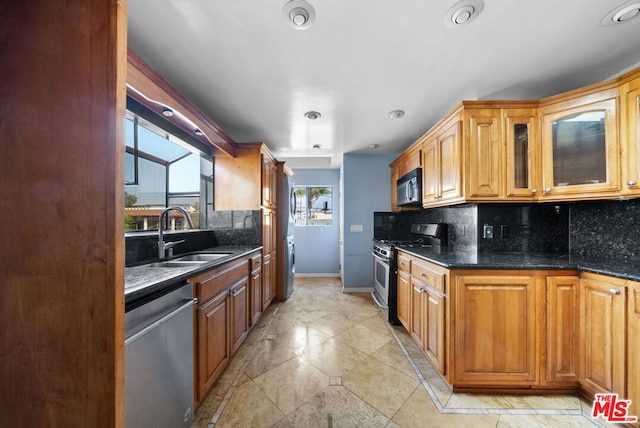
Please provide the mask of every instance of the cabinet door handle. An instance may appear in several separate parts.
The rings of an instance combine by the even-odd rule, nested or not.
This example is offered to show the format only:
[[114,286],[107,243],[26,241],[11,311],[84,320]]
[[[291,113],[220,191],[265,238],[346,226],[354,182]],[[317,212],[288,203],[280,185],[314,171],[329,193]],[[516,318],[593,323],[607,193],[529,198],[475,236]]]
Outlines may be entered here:
[[628,182],[627,180],[627,185],[630,186],[634,186],[638,183],[637,182],[633,180],[629,180]]
[[414,286],[414,290],[419,293],[423,293],[424,292],[424,288],[420,287],[421,288],[415,287]]
[[254,276],[253,274],[253,279],[258,279],[260,275],[259,274],[255,274]]
[[610,294],[614,295],[618,295],[620,294],[620,290],[612,288],[609,290]]
[[548,187],[544,189],[545,193],[551,193],[551,191],[552,189]]
[[426,277],[426,274],[423,272],[421,272],[420,276],[422,277]]
[[537,194],[538,190],[538,189],[535,188],[531,190],[531,194]]

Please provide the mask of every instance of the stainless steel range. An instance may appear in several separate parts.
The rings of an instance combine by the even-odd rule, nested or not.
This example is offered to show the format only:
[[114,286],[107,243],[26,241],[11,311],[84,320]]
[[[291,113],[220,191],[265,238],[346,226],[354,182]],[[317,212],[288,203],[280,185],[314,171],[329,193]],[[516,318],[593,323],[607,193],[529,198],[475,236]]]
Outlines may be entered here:
[[372,254],[374,258],[374,290],[371,294],[374,301],[380,308],[387,312],[387,321],[398,326],[400,323],[397,317],[397,248],[401,246],[414,247],[446,247],[448,242],[447,224],[441,223],[428,223],[426,224],[413,224],[410,228],[410,239],[388,240],[374,240]]

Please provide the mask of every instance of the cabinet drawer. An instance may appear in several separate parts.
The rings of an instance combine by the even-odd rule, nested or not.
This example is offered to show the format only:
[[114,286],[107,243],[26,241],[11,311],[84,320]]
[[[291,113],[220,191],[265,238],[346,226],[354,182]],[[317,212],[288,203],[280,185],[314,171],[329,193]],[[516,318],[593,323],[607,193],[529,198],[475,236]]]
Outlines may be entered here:
[[257,253],[259,254],[253,255],[251,256],[250,261],[250,269],[251,271],[255,271],[256,269],[260,269],[262,265],[262,257],[261,253]]
[[205,302],[231,285],[236,283],[242,279],[247,277],[249,273],[249,261],[247,257],[243,259],[229,263],[197,276],[190,281],[196,285],[196,295],[200,302]]
[[402,253],[398,253],[397,258],[397,264],[398,270],[403,271],[410,272],[411,266],[411,259],[407,256]]
[[441,292],[444,293],[444,283],[442,274],[435,271],[415,260],[413,260],[411,264],[411,276],[415,278]]

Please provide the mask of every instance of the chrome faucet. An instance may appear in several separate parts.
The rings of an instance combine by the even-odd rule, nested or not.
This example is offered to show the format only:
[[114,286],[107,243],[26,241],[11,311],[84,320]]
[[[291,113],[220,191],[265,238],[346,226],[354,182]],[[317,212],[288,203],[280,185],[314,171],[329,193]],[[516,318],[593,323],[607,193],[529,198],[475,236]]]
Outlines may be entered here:
[[173,249],[172,247],[176,245],[185,241],[185,240],[174,241],[165,243],[163,239],[163,218],[169,211],[174,210],[181,212],[187,223],[189,227],[189,229],[193,229],[193,225],[189,216],[187,212],[184,208],[177,206],[170,206],[163,210],[159,216],[158,225],[158,255],[159,259],[164,259],[166,254],[166,250],[169,250],[169,256],[173,256]]

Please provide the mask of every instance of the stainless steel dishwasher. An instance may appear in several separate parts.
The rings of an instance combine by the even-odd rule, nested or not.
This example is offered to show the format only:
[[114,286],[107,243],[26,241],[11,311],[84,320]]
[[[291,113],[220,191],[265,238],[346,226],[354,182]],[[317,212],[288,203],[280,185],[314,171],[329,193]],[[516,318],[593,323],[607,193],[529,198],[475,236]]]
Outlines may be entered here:
[[125,317],[125,417],[127,428],[165,428],[187,427],[193,419],[194,378],[193,355],[194,343],[193,320],[193,306],[196,301],[192,295],[192,288],[190,284],[185,284],[166,294],[154,299],[126,312]]

